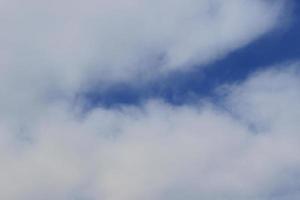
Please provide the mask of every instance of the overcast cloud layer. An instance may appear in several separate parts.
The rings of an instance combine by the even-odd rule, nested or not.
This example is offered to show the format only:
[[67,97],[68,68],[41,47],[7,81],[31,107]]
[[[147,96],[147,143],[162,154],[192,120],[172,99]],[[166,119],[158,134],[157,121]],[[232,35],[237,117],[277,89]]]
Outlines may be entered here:
[[99,83],[107,88],[112,82],[127,81],[138,85],[140,81],[159,77],[173,71],[189,70],[196,65],[201,66],[219,59],[277,28],[281,28],[289,10],[288,1],[248,0],[140,0],[37,1],[0,0],[0,106],[0,199],[17,200],[70,200],[180,200],[184,199],[235,200],[295,200],[300,198],[300,123],[300,94],[299,63],[282,64],[255,74],[240,84],[221,86],[216,90],[222,93],[222,103],[217,105],[207,100],[200,100],[195,104],[174,106],[157,99],[151,99],[139,106],[126,106],[112,109],[99,107],[82,114],[82,103],[73,98],[92,85]]

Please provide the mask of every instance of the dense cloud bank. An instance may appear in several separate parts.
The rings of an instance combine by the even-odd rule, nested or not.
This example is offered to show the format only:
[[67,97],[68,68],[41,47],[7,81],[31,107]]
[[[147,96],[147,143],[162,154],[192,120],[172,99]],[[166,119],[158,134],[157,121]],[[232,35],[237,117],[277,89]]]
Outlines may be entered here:
[[300,93],[299,64],[293,65],[258,73],[242,84],[223,87],[227,92],[223,108],[201,100],[198,105],[180,106],[172,106],[158,100],[151,100],[140,107],[125,107],[117,109],[98,108],[82,117],[62,104],[51,105],[41,116],[26,127],[11,126],[2,120],[0,124],[1,134],[0,144],[1,199],[103,199],[112,200],[159,199],[163,200],[174,199],[263,199],[299,199],[300,153],[300,109],[299,105]]
[[111,109],[102,107],[93,108],[89,113],[82,113],[83,103],[73,98],[90,86],[101,82],[108,90],[111,83],[122,81],[138,84],[143,80],[155,78],[172,71],[189,70],[194,64],[201,65],[219,59],[280,26],[288,10],[287,1],[249,0],[108,0],[69,1],[65,0],[39,1],[0,0],[0,21],[2,30],[0,37],[0,199],[17,200],[57,199],[62,200],[178,200],[184,199],[235,200],[288,200],[299,199],[300,153],[300,106],[298,102],[300,97],[299,63],[271,67],[268,71],[258,72],[244,82],[220,86],[217,90],[222,97],[220,105],[200,98],[196,103],[179,106],[174,106],[159,99],[149,99],[141,105],[123,106]]

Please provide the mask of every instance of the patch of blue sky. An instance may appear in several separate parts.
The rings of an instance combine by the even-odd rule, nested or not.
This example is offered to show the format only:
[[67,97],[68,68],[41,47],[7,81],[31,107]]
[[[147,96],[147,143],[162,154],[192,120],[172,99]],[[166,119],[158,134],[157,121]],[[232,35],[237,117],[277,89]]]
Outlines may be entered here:
[[100,106],[105,107],[114,107],[122,105],[137,105],[151,98],[158,98],[174,105],[179,105],[188,103],[200,98],[209,98],[213,101],[219,99],[215,92],[216,88],[222,85],[236,83],[243,81],[253,73],[259,70],[263,70],[280,63],[296,60],[300,58],[300,2],[295,2],[292,19],[285,26],[273,31],[244,47],[228,55],[224,58],[216,61],[203,68],[195,66],[194,69],[187,72],[181,72],[173,73],[165,77],[158,80],[154,80],[138,86],[128,83],[117,83],[111,86],[107,89],[100,92],[95,87],[91,88],[81,96],[87,104],[89,108]]

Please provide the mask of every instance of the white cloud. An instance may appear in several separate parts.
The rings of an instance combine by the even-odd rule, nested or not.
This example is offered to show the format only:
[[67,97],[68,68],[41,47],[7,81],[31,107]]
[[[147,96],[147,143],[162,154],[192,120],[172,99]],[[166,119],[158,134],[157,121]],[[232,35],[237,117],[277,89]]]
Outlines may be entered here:
[[[228,96],[225,101],[228,112],[206,102],[202,102],[197,105],[175,107],[154,99],[141,107],[124,107],[120,109],[111,109],[97,108],[83,118],[77,115],[64,105],[53,104],[34,122],[25,128],[7,126],[4,122],[0,125],[1,131],[0,169],[1,175],[0,185],[1,189],[0,198],[13,200],[42,199],[96,199],[115,200],[156,199],[160,200],[177,199],[243,199],[247,200],[260,199],[299,199],[298,189],[299,184],[300,166],[300,129],[298,121],[300,114],[298,99],[300,99],[299,64],[292,65],[258,73],[240,85],[230,87]],[[254,130],[247,124],[252,124],[265,128]]]
[[44,89],[45,86],[58,87],[65,89],[77,89],[87,81],[91,81],[91,77],[103,81],[116,81],[135,78],[138,74],[146,77],[172,70],[189,68],[194,64],[202,64],[213,61],[248,43],[282,23],[282,18],[286,11],[285,1],[243,0],[185,0],[116,0],[110,1],[106,0],[70,1],[66,0],[42,1],[31,0],[24,2],[16,0],[0,0],[1,22],[0,48],[1,64],[1,82],[8,81],[21,86],[36,84]]

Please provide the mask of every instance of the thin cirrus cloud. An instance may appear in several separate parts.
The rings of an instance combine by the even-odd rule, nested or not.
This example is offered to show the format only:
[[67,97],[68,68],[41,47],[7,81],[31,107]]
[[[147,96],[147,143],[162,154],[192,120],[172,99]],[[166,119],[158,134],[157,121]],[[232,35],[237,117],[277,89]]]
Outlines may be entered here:
[[201,99],[192,105],[175,106],[157,99],[149,99],[141,105],[123,106],[119,108],[95,108],[83,115],[79,112],[82,106],[81,102],[74,103],[73,97],[84,90],[86,86],[98,83],[109,85],[114,82],[125,81],[137,84],[144,79],[158,78],[165,73],[189,69],[196,64],[200,66],[221,58],[280,26],[288,10],[288,1],[240,0],[187,0],[139,1],[135,0],[93,1],[36,1],[0,0],[0,19],[2,30],[0,36],[0,176],[0,198],[14,200],[41,199],[88,199],[121,200],[228,199],[262,200],[275,199],[299,199],[299,137],[300,128],[297,121],[300,117],[300,110],[297,101],[300,97],[299,63],[277,65],[266,71],[258,72],[240,84],[219,87],[226,94],[222,101],[222,107]]

